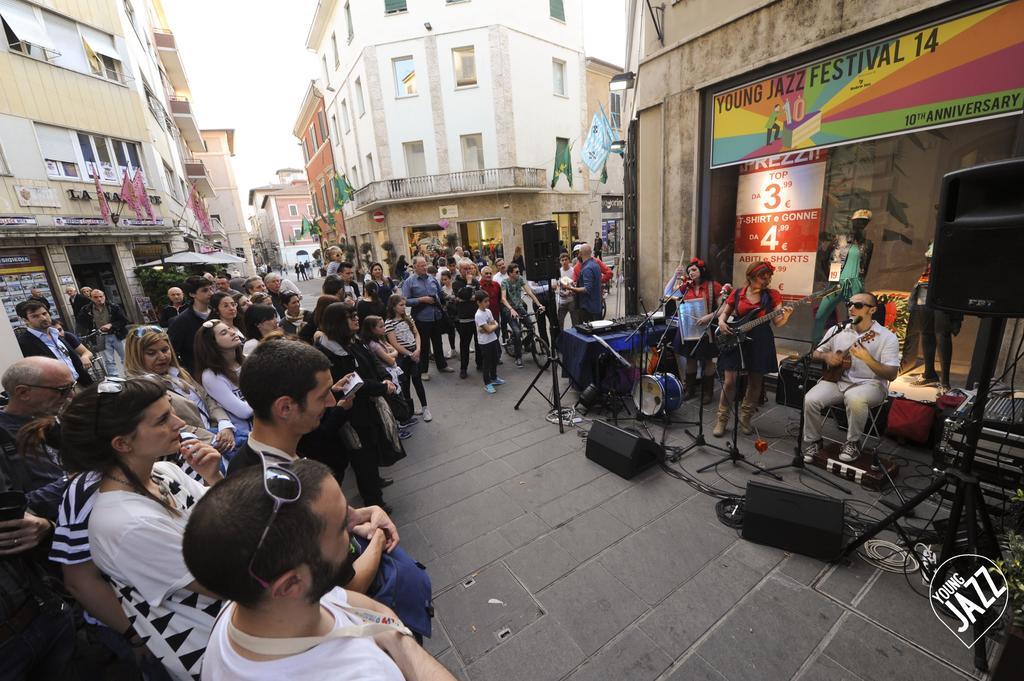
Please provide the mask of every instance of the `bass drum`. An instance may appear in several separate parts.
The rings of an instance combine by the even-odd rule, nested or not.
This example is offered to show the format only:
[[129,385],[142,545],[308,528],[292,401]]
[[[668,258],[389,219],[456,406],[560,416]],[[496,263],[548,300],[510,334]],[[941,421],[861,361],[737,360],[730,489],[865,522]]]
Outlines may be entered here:
[[633,395],[634,403],[638,411],[647,416],[658,416],[664,413],[671,413],[675,411],[683,404],[683,387],[676,375],[665,373],[643,375],[634,388]]

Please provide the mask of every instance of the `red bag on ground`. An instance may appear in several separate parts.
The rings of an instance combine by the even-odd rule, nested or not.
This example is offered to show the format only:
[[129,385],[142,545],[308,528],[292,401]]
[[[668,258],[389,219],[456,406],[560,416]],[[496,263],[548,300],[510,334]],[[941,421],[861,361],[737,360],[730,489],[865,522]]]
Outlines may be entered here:
[[894,398],[891,403],[888,415],[886,434],[895,439],[921,445],[928,445],[937,411],[933,403],[918,402],[904,398]]

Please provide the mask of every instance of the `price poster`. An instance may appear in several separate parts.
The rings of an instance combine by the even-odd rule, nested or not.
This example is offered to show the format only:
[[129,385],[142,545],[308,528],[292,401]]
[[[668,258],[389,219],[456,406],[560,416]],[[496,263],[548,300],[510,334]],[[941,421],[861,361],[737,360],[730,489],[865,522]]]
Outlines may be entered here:
[[826,150],[809,150],[749,162],[741,166],[738,182],[733,277],[734,285],[745,286],[745,272],[750,263],[766,260],[776,268],[772,283],[787,300],[800,299],[813,291],[814,269],[822,217],[822,203],[827,155]]

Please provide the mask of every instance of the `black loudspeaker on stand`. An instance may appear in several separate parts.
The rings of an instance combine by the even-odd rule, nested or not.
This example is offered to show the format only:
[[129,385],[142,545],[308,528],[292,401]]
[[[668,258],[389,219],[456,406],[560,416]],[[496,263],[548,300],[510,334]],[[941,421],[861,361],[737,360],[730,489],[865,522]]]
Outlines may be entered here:
[[546,282],[560,277],[559,256],[560,251],[557,224],[550,220],[528,222],[522,224],[525,267],[531,281]]
[[[867,541],[891,526],[898,528],[897,522],[929,497],[950,484],[956,488],[938,565],[957,554],[980,554],[980,547],[990,547],[990,559],[999,557],[998,543],[977,475],[972,470],[991,384],[1006,325],[1005,317],[1024,317],[1024,305],[1014,297],[1014,288],[997,279],[1015,271],[1020,246],[1024,245],[1024,206],[1021,202],[1020,187],[1024,186],[1024,159],[1014,159],[953,172],[944,176],[935,239],[927,305],[940,309],[974,314],[983,318],[979,338],[986,338],[978,380],[978,388],[967,430],[959,468],[950,469],[902,506],[868,529],[844,549],[841,557],[846,558]],[[986,646],[979,623],[975,623],[974,633],[978,640],[974,647],[974,663],[978,670],[987,671]],[[956,542],[961,526],[966,530],[966,546],[957,547]],[[991,541],[983,545],[979,542],[979,522],[983,536]],[[945,576],[938,574],[933,578],[941,583]]]

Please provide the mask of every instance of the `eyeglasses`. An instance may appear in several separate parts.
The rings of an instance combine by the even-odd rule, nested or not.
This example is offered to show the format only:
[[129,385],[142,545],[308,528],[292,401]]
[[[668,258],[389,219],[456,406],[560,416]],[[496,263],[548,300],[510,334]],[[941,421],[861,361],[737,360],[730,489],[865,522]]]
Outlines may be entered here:
[[22,384],[29,387],[51,390],[60,393],[61,397],[66,397],[72,393],[75,388],[75,383],[62,386],[49,386],[34,384]]
[[147,326],[141,326],[134,329],[134,333],[135,337],[140,339],[148,333],[165,333],[163,328],[156,326],[151,325]]
[[269,589],[271,584],[254,573],[253,566],[257,555],[282,505],[297,501],[301,495],[301,483],[296,475],[292,472],[279,465],[268,465],[264,455],[259,452],[263,470],[263,484],[265,492],[272,498],[274,505],[270,516],[263,530],[249,563],[248,568],[249,575],[265,589]]
[[869,307],[873,307],[874,306],[868,303],[852,301],[848,301],[846,304],[847,308],[860,310],[861,309]]

